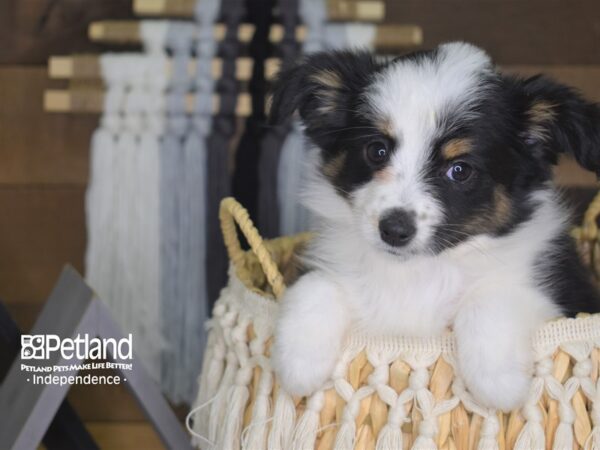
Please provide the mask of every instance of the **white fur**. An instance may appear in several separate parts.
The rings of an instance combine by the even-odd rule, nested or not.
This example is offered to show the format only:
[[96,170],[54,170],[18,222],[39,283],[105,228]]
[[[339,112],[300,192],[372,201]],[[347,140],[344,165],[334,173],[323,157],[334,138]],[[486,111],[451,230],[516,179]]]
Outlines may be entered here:
[[304,276],[287,291],[281,306],[280,318],[277,323],[276,333],[277,337],[273,349],[273,363],[290,393],[306,395],[318,389],[325,379],[330,375],[341,349],[342,341],[349,324],[349,314],[342,297],[343,289],[333,280],[316,271]]
[[[480,85],[480,77],[492,69],[491,62],[487,54],[474,46],[464,43],[450,43],[439,47],[438,56],[434,61],[427,59],[417,64],[411,61],[400,62],[380,74],[366,95],[366,113],[389,121],[398,145],[386,170],[387,176],[369,183],[354,193],[355,213],[365,236],[371,244],[395,253],[410,254],[423,249],[431,235],[434,227],[442,218],[442,213],[436,201],[426,188],[423,171],[432,150],[434,141],[440,129],[448,130],[453,124],[442,122],[458,115],[456,110],[466,110],[480,99],[483,91]],[[409,245],[400,250],[392,248],[380,240],[378,226],[379,217],[390,208],[400,208],[415,213],[418,233]]]
[[[396,69],[414,71],[414,87],[392,86],[393,75],[385,82],[387,99],[380,98],[379,106],[390,113],[400,137],[400,146],[393,161],[394,175],[386,180],[374,180],[355,192],[350,203],[340,197],[326,180],[315,171],[305,201],[320,220],[318,235],[308,250],[307,263],[314,269],[288,290],[283,300],[273,352],[274,364],[283,387],[292,394],[306,395],[319,388],[330,377],[346,332],[352,324],[367,333],[418,336],[437,335],[453,327],[457,337],[459,370],[468,387],[483,404],[505,410],[518,406],[525,398],[531,371],[530,336],[543,321],[560,314],[555,305],[533,281],[535,259],[565,227],[564,214],[550,186],[531,195],[540,205],[531,218],[505,237],[478,236],[438,255],[430,255],[423,251],[433,228],[443,217],[442,211],[423,187],[421,170],[426,147],[435,133],[427,121],[427,117],[471,91],[476,71],[490,63],[484,53],[464,44],[442,47],[441,66],[427,69],[420,66]],[[377,226],[380,215],[389,207],[401,207],[414,210],[418,221],[416,242],[403,257],[394,254],[380,241]],[[414,117],[402,110],[405,103],[416,111]],[[418,105],[426,98],[431,104]]]

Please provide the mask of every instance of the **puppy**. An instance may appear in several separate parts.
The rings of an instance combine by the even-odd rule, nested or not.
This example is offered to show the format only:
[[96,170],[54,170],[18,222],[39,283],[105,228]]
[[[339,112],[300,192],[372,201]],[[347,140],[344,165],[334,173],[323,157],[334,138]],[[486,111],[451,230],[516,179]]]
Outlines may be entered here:
[[298,111],[304,126],[314,164],[305,200],[318,219],[317,235],[307,251],[306,260],[310,270],[288,289],[282,301],[273,351],[273,362],[282,385],[290,394],[307,395],[321,387],[330,377],[347,332],[353,327],[369,334],[420,336],[439,335],[452,328],[457,340],[458,372],[475,398],[484,405],[506,411],[520,406],[526,397],[532,372],[531,334],[547,319],[584,312],[598,312],[600,303],[596,291],[579,260],[568,233],[568,214],[561,204],[552,183],[552,168],[561,152],[570,152],[585,169],[600,170],[600,107],[582,99],[574,90],[540,76],[522,79],[499,73],[484,50],[465,43],[448,43],[430,51],[419,52],[382,62],[366,52],[315,53],[281,74],[274,90],[271,112],[273,121],[281,121]]

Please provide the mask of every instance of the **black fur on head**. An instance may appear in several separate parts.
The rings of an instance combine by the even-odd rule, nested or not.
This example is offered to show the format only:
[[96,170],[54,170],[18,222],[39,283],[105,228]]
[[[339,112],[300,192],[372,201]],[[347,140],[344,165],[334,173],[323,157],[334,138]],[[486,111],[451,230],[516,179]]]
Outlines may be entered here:
[[[273,124],[284,122],[297,110],[306,128],[306,134],[319,147],[322,133],[333,133],[338,129],[346,127],[360,116],[364,100],[361,96],[369,87],[376,75],[391,64],[407,59],[418,60],[436,56],[437,50],[419,51],[391,60],[378,60],[367,50],[356,51],[346,50],[315,53],[304,57],[291,66],[282,70],[274,82],[269,120]],[[503,89],[512,93],[513,113],[526,126],[522,134],[527,146],[538,152],[538,156],[555,165],[559,153],[572,154],[581,166],[600,175],[600,109],[597,104],[585,100],[576,90],[541,75],[526,79],[509,76],[501,76]]]
[[[547,284],[546,275],[556,279],[552,293],[572,291],[575,276],[567,276],[567,272],[582,272],[571,242],[566,236],[565,214],[551,184],[552,168],[561,153],[569,153],[586,169],[600,173],[600,109],[597,104],[584,100],[578,92],[543,76],[524,78],[504,74],[497,70],[486,53],[468,43],[450,43],[429,51],[423,51],[387,60],[377,60],[368,52],[339,51],[311,54],[281,73],[275,82],[270,113],[272,123],[282,122],[298,111],[309,140],[319,151],[318,169],[323,176],[314,182],[317,201],[308,206],[333,224],[330,228],[342,233],[345,228],[353,228],[352,241],[356,236],[378,250],[405,260],[418,255],[439,255],[475,238],[511,238],[513,246],[527,245],[519,230],[535,227],[532,235],[546,234],[553,237],[545,252],[539,252],[540,283]],[[586,283],[579,295],[582,305],[591,298],[592,286]],[[548,255],[557,263],[548,267]]]
[[558,153],[567,153],[572,154],[581,166],[600,175],[600,109],[597,104],[586,101],[577,91],[543,76],[539,75],[528,79],[516,81],[521,90],[525,108],[525,115],[524,120],[528,125],[526,136],[527,141],[551,163],[556,164]]
[[[305,127],[305,134],[321,152],[320,171],[339,195],[355,210],[360,203],[376,205],[357,213],[379,220],[393,209],[407,209],[409,214],[424,218],[422,225],[416,224],[414,247],[439,253],[476,235],[504,236],[529,218],[540,205],[531,193],[547,189],[560,153],[571,153],[585,169],[600,173],[600,109],[597,104],[586,101],[574,90],[542,76],[525,79],[500,73],[494,66],[485,52],[469,44],[451,43],[430,51],[423,51],[388,60],[377,60],[367,51],[340,51],[316,53],[306,57],[280,74],[274,85],[270,120],[280,123],[297,111]],[[451,171],[469,171],[468,179],[458,181]],[[364,201],[365,189],[374,197]],[[376,156],[381,150],[386,154],[380,161]]]
[[360,107],[360,95],[373,80],[374,75],[381,67],[369,51],[345,51],[319,52],[305,57],[291,67],[281,71],[274,84],[270,115],[271,124],[285,121],[297,110],[306,128],[306,134],[319,146],[320,134],[330,133],[347,125]]

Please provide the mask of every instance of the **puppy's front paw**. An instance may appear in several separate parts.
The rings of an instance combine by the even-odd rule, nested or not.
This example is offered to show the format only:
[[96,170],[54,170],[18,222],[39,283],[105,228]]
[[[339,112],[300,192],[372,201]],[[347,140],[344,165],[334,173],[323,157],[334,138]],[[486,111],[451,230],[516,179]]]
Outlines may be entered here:
[[304,396],[312,394],[320,388],[330,377],[336,363],[337,355],[323,348],[310,348],[301,342],[303,336],[297,336],[297,342],[291,342],[279,334],[273,347],[272,358],[274,369],[278,375],[280,384],[286,392],[292,395]]
[[288,289],[281,303],[280,312],[277,322],[274,345],[272,349],[272,363],[282,386],[289,394],[302,396],[311,394],[320,388],[328,379],[334,369],[348,323],[347,310],[339,300],[340,294],[339,287],[315,271],[305,275],[294,285]]
[[485,406],[507,412],[521,407],[526,400],[532,379],[529,372],[515,367],[504,368],[493,371],[482,371],[478,373],[474,373],[470,376],[464,376],[466,385],[476,401]]
[[494,338],[490,336],[470,335],[458,332],[457,337],[459,370],[466,385],[476,401],[484,406],[505,411],[510,411],[523,405],[527,397],[532,379],[533,367],[533,354],[531,350],[530,341],[526,338],[520,339],[499,335]]
[[[532,347],[532,336],[535,330],[546,317],[551,317],[553,308],[549,307],[547,298],[534,289],[500,278],[484,279],[467,292],[454,322],[454,330],[457,344],[458,368],[468,390],[472,393],[475,400],[482,405],[507,412],[522,407],[527,399],[532,381],[534,353]],[[516,286],[507,292],[504,285]]]

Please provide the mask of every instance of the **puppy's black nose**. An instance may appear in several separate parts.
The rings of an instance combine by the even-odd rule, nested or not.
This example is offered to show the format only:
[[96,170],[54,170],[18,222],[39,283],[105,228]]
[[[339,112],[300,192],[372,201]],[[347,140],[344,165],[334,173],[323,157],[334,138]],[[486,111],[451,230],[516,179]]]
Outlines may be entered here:
[[381,239],[388,244],[395,247],[400,247],[406,245],[413,238],[416,233],[414,214],[403,209],[394,209],[385,213],[379,221],[379,228]]

